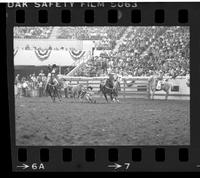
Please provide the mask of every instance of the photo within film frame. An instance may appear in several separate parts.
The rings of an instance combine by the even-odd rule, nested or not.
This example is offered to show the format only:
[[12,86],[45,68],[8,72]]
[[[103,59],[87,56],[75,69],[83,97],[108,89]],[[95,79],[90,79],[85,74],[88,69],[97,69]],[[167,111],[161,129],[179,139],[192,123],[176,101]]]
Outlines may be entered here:
[[[198,20],[200,16],[200,3],[138,3],[136,8],[111,8],[110,3],[105,3],[105,8],[80,8],[80,4],[75,4],[74,8],[34,8],[29,4],[29,8],[7,8],[7,68],[9,96],[9,109],[11,137],[12,163],[12,167],[13,171],[62,171],[66,172],[87,171],[114,171],[116,170],[107,166],[116,163],[123,166],[115,171],[200,171],[200,144],[198,136],[199,132],[200,121],[198,117],[198,107],[200,104],[199,93],[200,89],[198,76],[200,70],[199,59],[200,21]],[[191,92],[190,111],[191,115],[190,119],[191,127],[190,138],[190,146],[100,146],[42,146],[15,146],[15,124],[13,88],[13,27],[16,26],[113,26],[190,26],[190,55],[191,77]],[[24,164],[29,165],[28,169],[21,169],[16,167]],[[46,169],[38,169],[42,162]],[[129,168],[125,170],[127,163],[130,163]],[[37,168],[33,170],[32,165]],[[120,19],[116,17],[120,14]],[[90,18],[91,14],[94,17]],[[38,14],[42,15],[40,18]]]

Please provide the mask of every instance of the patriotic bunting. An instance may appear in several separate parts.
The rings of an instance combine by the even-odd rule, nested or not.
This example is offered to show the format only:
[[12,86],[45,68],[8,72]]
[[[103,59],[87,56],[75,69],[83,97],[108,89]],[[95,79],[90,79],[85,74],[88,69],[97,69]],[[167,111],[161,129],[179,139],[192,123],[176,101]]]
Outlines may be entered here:
[[37,48],[39,49],[35,49],[35,53],[39,60],[43,61],[47,59],[47,57],[48,59],[50,55],[52,50],[50,49],[45,49]]
[[82,56],[83,58],[83,56],[85,53],[85,51],[75,50],[69,50],[69,52],[71,56],[74,60],[79,60]]

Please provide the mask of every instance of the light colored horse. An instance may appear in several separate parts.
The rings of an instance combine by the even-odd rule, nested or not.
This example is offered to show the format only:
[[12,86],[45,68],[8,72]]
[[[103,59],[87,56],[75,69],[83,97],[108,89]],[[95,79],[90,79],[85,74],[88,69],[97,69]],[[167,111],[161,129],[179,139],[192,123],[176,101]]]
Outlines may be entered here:
[[189,88],[190,86],[190,78],[188,78],[190,77],[186,78],[186,84]]
[[114,101],[119,102],[118,96],[119,92],[120,90],[121,92],[121,88],[120,81],[117,79],[113,81],[113,101],[116,102]]
[[83,84],[79,84],[75,85],[68,84],[67,88],[66,86],[67,92],[68,94],[75,99],[76,97],[79,98],[80,98],[82,92],[84,87]]
[[[158,91],[156,90],[157,86],[159,80],[158,77],[152,76],[148,79],[148,85],[149,99],[154,99],[155,92]],[[171,85],[168,81],[167,79],[166,81],[162,82],[161,87],[160,91],[161,90],[162,90],[166,92],[165,99],[166,100],[168,99],[169,91],[171,87]]]

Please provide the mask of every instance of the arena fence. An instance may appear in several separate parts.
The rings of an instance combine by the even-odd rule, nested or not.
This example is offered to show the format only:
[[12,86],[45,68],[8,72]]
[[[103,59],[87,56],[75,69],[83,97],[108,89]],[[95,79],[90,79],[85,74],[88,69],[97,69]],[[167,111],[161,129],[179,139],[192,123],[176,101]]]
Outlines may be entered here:
[[[136,79],[136,83],[129,87],[128,88],[127,84],[129,85],[133,79],[133,78],[128,78],[124,79],[124,78],[120,80],[121,90],[119,93],[119,99],[120,97],[127,98],[133,97],[142,98],[147,98],[148,96],[147,78],[141,78],[139,79],[134,78],[134,80]],[[71,83],[73,85],[82,84],[85,86],[92,86],[95,93],[97,93],[99,90],[100,83],[106,79],[108,77],[66,77],[65,79]],[[101,96],[102,98],[102,95],[95,94],[96,97]]]
[[[121,90],[119,93],[119,98],[144,98],[148,99],[150,95],[149,93],[148,82],[148,77],[122,77],[120,81],[121,86]],[[180,76],[175,79],[169,79],[169,83],[170,82],[172,87],[171,88],[169,94],[169,99],[186,100],[190,100],[190,88],[186,85],[186,81],[185,77]],[[99,86],[102,81],[107,80],[105,79],[109,77],[75,77],[59,76],[61,77],[68,81],[73,85],[79,84],[80,83],[84,85],[85,86],[92,86],[95,93],[99,92]],[[163,91],[157,91],[155,94],[155,99],[164,99],[165,97],[165,92]],[[131,85],[131,81],[132,81],[135,80],[135,84]],[[95,97],[101,96],[102,98],[102,95],[96,94]]]
[[[122,77],[120,81],[121,86],[121,90],[119,93],[119,98],[141,98],[148,99],[150,95],[148,85],[148,77]],[[175,79],[169,79],[171,86],[168,99],[185,100],[189,100],[190,98],[190,88],[186,85],[186,81],[185,77],[178,77]],[[99,87],[101,82],[106,80],[108,78],[106,77],[72,77],[60,75],[57,77],[61,78],[65,78],[64,79],[69,82],[67,83],[73,85],[82,84],[86,87],[87,86],[92,86],[95,94],[95,97],[103,97],[102,93],[97,92],[101,89]],[[39,89],[33,90],[34,89],[26,91],[28,96],[34,97],[38,97],[40,92]],[[154,99],[164,99],[165,97],[165,92],[163,91],[156,91]],[[15,85],[15,95],[18,93]],[[64,97],[64,88],[62,88],[62,93]],[[131,82],[134,80],[135,81],[132,85]]]

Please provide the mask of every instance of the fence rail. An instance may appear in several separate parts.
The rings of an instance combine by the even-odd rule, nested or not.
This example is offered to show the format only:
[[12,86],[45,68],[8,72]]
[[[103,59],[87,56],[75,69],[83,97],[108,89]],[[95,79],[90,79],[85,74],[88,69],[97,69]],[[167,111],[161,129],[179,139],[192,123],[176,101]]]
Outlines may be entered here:
[[[131,97],[138,98],[136,97],[143,98],[149,98],[148,79],[150,77],[122,77],[120,82],[121,86],[121,90],[119,93],[120,97],[127,98]],[[184,76],[179,76],[175,78],[177,79],[172,79],[168,77],[170,79],[169,82],[172,83],[172,86],[178,86],[179,90],[178,91],[174,91],[170,90],[169,97],[171,97],[171,99],[184,99],[188,100],[190,96],[190,90],[186,85],[186,77]],[[63,78],[67,81],[68,81],[73,85],[79,84],[80,83],[86,86],[92,86],[94,90],[95,91],[99,91],[99,87],[100,83],[108,78],[109,77],[79,77],[61,76],[61,75],[58,77]],[[165,92],[164,91],[160,91],[155,93],[155,97],[156,95],[158,99],[160,99],[164,98],[165,94]],[[130,84],[131,81],[135,80],[134,81],[136,82],[132,85],[129,86],[126,84]]]
[[[120,98],[121,96],[124,98],[129,97],[132,95],[137,95],[141,97],[147,98],[148,96],[148,89],[147,84],[148,86],[147,80],[148,82],[148,77],[142,77],[144,78],[137,77],[133,77],[135,78],[122,78],[120,82],[121,86],[121,91],[119,92]],[[58,77],[63,78],[67,81],[69,81],[71,85],[84,84],[82,85],[88,86],[92,86],[94,91],[95,92],[99,91],[100,88],[99,87],[100,83],[108,78],[109,77],[72,77],[64,76],[60,76]],[[134,80],[136,80],[136,81],[132,86],[128,87],[127,84]]]

